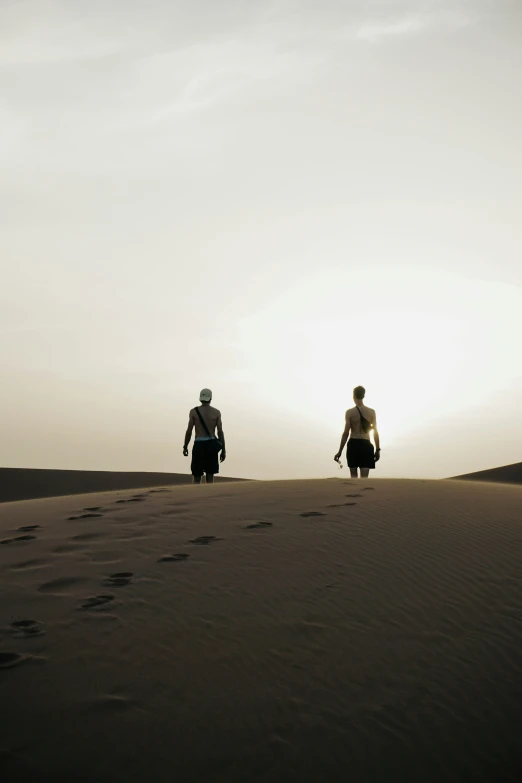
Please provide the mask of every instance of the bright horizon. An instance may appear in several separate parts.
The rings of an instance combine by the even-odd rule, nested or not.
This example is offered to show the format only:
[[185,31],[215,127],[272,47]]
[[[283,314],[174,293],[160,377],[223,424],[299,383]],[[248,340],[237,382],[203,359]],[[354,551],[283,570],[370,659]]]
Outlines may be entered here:
[[521,260],[522,10],[516,1],[390,2],[192,0],[188,2],[24,0],[0,4],[0,235],[1,467],[190,472],[181,450],[189,413],[202,387],[210,387],[223,417],[228,452],[222,475],[266,479],[340,476],[334,460],[354,385],[367,387],[366,403],[376,409],[383,452],[375,477],[439,478],[522,461],[522,265]]

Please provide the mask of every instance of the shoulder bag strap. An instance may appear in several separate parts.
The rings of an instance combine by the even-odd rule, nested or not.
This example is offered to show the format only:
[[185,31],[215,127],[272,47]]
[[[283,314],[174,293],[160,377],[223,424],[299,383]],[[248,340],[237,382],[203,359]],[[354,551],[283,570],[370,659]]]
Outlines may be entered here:
[[359,413],[360,417],[362,421],[367,423],[369,427],[369,429],[372,429],[372,423],[367,420],[362,414],[361,410],[360,410],[359,406],[356,406]]
[[193,410],[195,410],[200,420],[200,421],[204,428],[209,438],[213,439],[205,422],[202,416],[198,407],[197,407]]

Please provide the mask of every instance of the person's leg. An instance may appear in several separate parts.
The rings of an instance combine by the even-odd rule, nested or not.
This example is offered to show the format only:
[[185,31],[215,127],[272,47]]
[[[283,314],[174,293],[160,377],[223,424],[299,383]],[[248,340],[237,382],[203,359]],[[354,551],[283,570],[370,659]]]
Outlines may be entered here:
[[219,472],[219,463],[217,454],[213,443],[209,441],[204,441],[202,451],[202,470],[205,475],[207,484],[214,483],[214,475]]
[[193,484],[200,484],[204,470],[202,465],[201,458],[201,445],[199,442],[195,441],[192,452],[191,467],[191,472],[193,476]]
[[361,478],[366,479],[369,477],[369,470],[375,468],[374,451],[374,447],[369,440],[368,441],[364,441],[360,444],[363,448],[361,455],[361,469],[360,467]]
[[351,478],[358,478],[358,471],[357,467],[350,467],[350,474]]

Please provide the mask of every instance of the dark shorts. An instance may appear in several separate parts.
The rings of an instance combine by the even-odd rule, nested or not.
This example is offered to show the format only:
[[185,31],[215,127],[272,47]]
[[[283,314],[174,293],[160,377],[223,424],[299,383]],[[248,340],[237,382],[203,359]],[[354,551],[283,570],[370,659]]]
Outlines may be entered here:
[[216,450],[215,445],[212,441],[195,441],[192,452],[191,471],[193,476],[200,477],[204,474],[215,474],[219,473],[219,463],[218,454]]
[[360,438],[352,438],[348,440],[347,451],[347,463],[349,468],[367,468],[371,469],[375,468],[375,454],[373,444],[368,440]]

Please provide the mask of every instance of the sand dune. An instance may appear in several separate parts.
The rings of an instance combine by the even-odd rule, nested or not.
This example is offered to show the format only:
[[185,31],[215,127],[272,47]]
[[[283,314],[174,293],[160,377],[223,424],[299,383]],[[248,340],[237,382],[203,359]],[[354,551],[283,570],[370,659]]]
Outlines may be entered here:
[[238,483],[148,491],[111,493],[4,503],[0,508],[0,700],[4,720],[0,743],[0,764],[6,781],[153,782],[271,783],[341,781],[518,781],[522,692],[521,487],[465,483],[385,480],[365,482],[334,479],[322,481]]
[[[0,502],[95,492],[136,489],[144,487],[167,486],[192,483],[192,476],[187,474],[139,472],[63,470],[0,468]],[[239,479],[216,476],[216,481],[239,481]]]
[[465,480],[482,481],[512,484],[522,484],[522,462],[509,465],[454,477],[453,479]]

